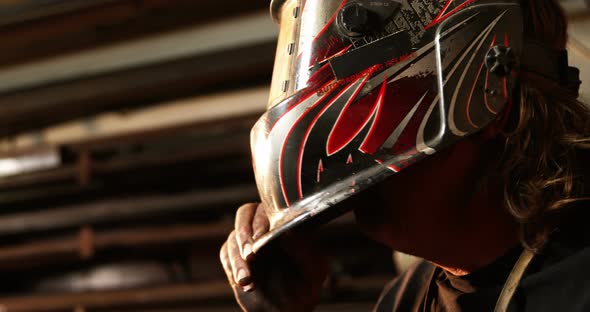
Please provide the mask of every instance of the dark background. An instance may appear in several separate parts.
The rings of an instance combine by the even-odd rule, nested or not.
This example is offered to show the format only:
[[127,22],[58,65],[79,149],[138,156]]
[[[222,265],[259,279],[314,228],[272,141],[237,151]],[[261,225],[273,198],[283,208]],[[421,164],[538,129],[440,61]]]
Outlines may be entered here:
[[[265,108],[276,45],[276,29],[268,15],[268,0],[0,0],[0,281],[0,312],[27,311],[142,311],[147,312],[238,311],[218,260],[218,249],[231,230],[235,210],[240,204],[258,199],[250,162],[249,129]],[[322,240],[328,253],[335,257],[319,311],[369,311],[385,283],[396,275],[391,251],[366,240],[355,228],[352,216],[346,216],[321,229]],[[571,23],[570,47],[572,62],[581,67],[586,81],[590,81],[590,11],[583,0],[563,0]],[[583,88],[583,97],[590,98],[590,92]]]

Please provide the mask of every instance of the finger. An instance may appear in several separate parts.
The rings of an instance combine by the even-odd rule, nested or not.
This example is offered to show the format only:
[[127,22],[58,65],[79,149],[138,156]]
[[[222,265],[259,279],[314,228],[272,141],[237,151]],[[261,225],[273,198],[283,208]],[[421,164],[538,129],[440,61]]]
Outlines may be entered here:
[[247,259],[252,257],[252,223],[256,210],[257,204],[252,203],[250,204],[246,204],[240,207],[237,212],[235,222],[235,226],[237,245],[241,254],[243,259]]
[[236,283],[234,277],[233,271],[229,257],[228,249],[228,245],[227,240],[223,245],[220,251],[220,259],[225,273],[229,283],[232,288],[233,288],[236,295],[240,295],[242,291],[249,292],[255,289],[253,284],[248,285],[243,288]]
[[237,284],[243,287],[249,285],[252,281],[250,271],[248,266],[246,262],[242,257],[240,253],[236,238],[235,232],[232,232],[228,239],[228,255],[232,270],[233,277]]
[[252,235],[253,240],[256,240],[261,236],[268,232],[269,230],[270,225],[268,217],[264,208],[262,204],[260,204],[257,208],[252,224],[253,236]]
[[232,287],[236,285],[234,278],[233,272],[229,258],[228,249],[228,245],[227,241],[226,241],[221,248],[220,253],[220,260],[222,264],[222,266],[230,284]]

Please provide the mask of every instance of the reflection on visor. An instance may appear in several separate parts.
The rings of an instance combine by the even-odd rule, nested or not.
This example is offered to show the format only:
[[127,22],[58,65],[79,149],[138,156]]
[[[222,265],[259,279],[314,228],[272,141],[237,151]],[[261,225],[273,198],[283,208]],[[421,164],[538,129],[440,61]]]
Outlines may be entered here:
[[[283,3],[274,19],[280,21],[280,28],[272,83],[268,107],[272,107],[306,87],[313,78],[317,82],[317,76],[326,76],[326,73],[319,73],[330,59],[374,42],[386,37],[392,33],[383,30],[383,25],[400,6],[399,1],[389,0],[374,1],[362,0],[351,1],[345,0],[285,0],[272,3],[275,10],[278,2]],[[351,68],[346,72],[359,72],[358,68]],[[373,64],[363,64],[367,70]],[[408,50],[406,41],[402,50]],[[379,32],[370,32],[378,28]]]
[[334,36],[333,32],[327,30],[334,24],[338,9],[342,7],[347,1],[318,0],[286,0],[280,11],[280,28],[269,104],[269,108],[281,102],[306,86],[313,72],[322,61],[344,50],[346,42],[339,36]]

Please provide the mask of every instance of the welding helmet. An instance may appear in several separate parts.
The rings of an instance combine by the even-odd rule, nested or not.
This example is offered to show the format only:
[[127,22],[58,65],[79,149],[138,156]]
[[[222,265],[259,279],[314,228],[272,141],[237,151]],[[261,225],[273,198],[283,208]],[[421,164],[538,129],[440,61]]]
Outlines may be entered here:
[[271,6],[272,17],[280,27],[275,65],[267,111],[254,126],[251,135],[253,162],[258,189],[271,224],[270,231],[254,243],[255,252],[282,233],[329,211],[337,203],[410,166],[420,160],[482,129],[501,114],[510,101],[515,86],[523,48],[523,18],[519,2],[510,0],[272,0]]

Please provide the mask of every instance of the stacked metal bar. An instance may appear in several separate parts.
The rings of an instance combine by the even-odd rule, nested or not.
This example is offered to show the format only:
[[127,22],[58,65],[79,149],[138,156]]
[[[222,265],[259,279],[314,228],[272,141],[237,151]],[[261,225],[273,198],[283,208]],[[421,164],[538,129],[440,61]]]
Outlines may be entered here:
[[[0,311],[150,311],[237,311],[237,307],[218,260],[218,249],[231,229],[234,214],[239,204],[257,200],[250,161],[249,130],[265,107],[274,54],[276,30],[267,14],[268,0],[242,1],[180,0],[18,1],[0,5],[0,220]],[[363,311],[372,307],[383,285],[395,275],[389,250],[368,241],[356,229],[350,215],[322,228],[318,237],[334,260],[320,311]]]

